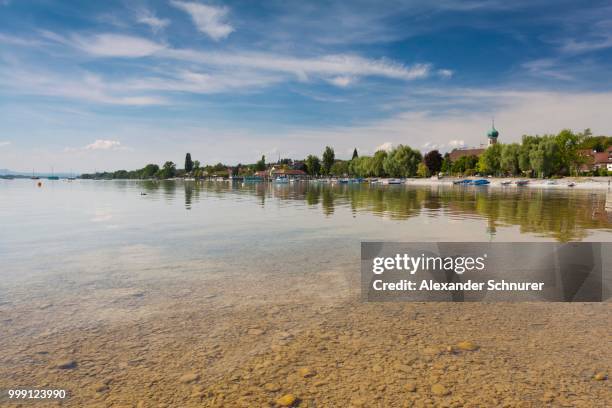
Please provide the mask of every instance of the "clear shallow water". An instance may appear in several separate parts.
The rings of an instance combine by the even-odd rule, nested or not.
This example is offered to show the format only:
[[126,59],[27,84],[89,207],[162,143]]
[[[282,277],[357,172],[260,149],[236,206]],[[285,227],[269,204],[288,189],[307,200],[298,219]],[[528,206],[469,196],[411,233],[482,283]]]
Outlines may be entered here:
[[[609,406],[609,392],[591,376],[610,367],[610,348],[598,339],[610,338],[610,304],[533,304],[363,303],[359,301],[359,252],[361,240],[446,241],[611,240],[610,222],[605,209],[606,191],[600,191],[392,186],[358,186],[296,185],[113,181],[44,182],[40,189],[30,180],[0,181],[0,351],[0,389],[40,387],[69,390],[66,407],[99,406],[269,406],[272,399],[290,391],[312,406],[344,406],[355,397],[356,383],[369,405],[396,406],[400,398],[428,398],[434,372],[453,394],[476,406],[499,406],[497,387],[490,387],[493,377],[512,407],[529,400],[537,407],[544,391],[557,390],[568,406]],[[431,350],[447,350],[448,345],[468,338],[483,347],[476,353],[468,355],[441,352],[432,362]],[[314,369],[316,376],[305,380],[294,373],[304,365]],[[198,384],[183,384],[180,378],[188,372],[202,375]],[[405,394],[406,374],[417,381],[417,392]],[[281,384],[278,396],[265,390],[265,382]],[[76,361],[76,369],[57,369],[58,362]],[[374,361],[386,368],[373,371]],[[309,386],[314,381],[322,381],[320,387]]]
[[[84,269],[146,269],[162,262],[173,265],[183,262],[206,264],[220,273],[229,269],[236,271],[280,270],[290,273],[316,271],[326,267],[357,267],[360,240],[432,241],[462,241],[611,240],[611,217],[605,210],[606,192],[557,189],[427,186],[330,185],[307,183],[280,185],[265,183],[246,184],[223,182],[204,182],[78,181],[72,182],[43,180],[41,189],[31,180],[0,180],[0,256],[3,261],[1,275],[5,283],[72,273],[83,273]],[[121,251],[127,259],[139,259],[135,265],[117,265],[116,251]]]

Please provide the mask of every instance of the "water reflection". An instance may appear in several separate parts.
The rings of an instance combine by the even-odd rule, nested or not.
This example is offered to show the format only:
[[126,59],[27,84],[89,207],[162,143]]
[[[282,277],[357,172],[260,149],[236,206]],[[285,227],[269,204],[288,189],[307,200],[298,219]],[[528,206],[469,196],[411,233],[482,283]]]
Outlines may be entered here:
[[[367,213],[397,221],[406,220],[416,216],[435,217],[447,217],[451,219],[478,219],[486,221],[487,234],[494,235],[499,227],[518,226],[521,232],[550,238],[564,242],[584,239],[593,230],[610,230],[612,223],[610,212],[605,212],[606,192],[562,189],[514,188],[435,186],[381,186],[364,184],[356,185],[344,185],[301,182],[285,185],[270,183],[190,182],[158,181],[135,182],[141,190],[162,200],[173,201],[183,194],[185,209],[190,210],[200,202],[207,199],[226,200],[250,200],[260,206],[276,205],[297,207],[305,206],[312,210],[319,209],[325,217],[333,217],[337,207],[347,207],[354,213]],[[118,183],[113,187],[126,188]]]
[[571,190],[524,188],[483,188],[444,186],[401,186],[333,185],[302,182],[288,185],[279,185],[270,183],[190,182],[156,182],[146,181],[140,186],[149,193],[160,193],[168,200],[174,200],[183,189],[185,208],[189,210],[200,201],[208,198],[223,199],[251,199],[263,207],[272,204],[295,206],[306,205],[312,209],[320,208],[325,217],[332,217],[337,207],[349,207],[354,213],[365,212],[394,220],[405,220],[417,216],[437,217],[444,216],[454,219],[485,219],[488,233],[494,235],[498,227],[519,225],[521,233],[529,233],[553,238],[562,242],[585,239],[590,230],[610,230],[611,218],[605,210],[605,192],[594,192]]

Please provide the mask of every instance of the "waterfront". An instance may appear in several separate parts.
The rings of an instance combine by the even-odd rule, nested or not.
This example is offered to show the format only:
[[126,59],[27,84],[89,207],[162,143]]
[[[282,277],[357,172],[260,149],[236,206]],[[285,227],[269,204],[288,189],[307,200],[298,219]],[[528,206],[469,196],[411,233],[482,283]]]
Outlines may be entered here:
[[[593,374],[610,370],[610,304],[363,304],[359,302],[359,243],[363,240],[411,241],[610,241],[612,224],[605,210],[606,191],[435,186],[334,186],[303,183],[276,185],[271,183],[94,181],[44,182],[40,189],[30,180],[0,181],[0,256],[3,262],[0,290],[1,335],[0,390],[15,386],[66,388],[72,395],[62,406],[189,406],[268,406],[285,393],[295,394],[303,406],[539,406],[546,402],[562,406],[609,406],[609,381],[593,381]],[[467,339],[478,344],[477,351],[449,351],[448,347]],[[435,384],[442,384],[447,392],[434,393]]]

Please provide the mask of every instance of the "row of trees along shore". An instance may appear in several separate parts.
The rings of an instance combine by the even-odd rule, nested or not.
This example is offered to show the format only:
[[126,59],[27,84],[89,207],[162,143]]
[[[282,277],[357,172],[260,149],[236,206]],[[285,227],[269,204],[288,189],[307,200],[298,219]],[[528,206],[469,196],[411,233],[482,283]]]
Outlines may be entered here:
[[408,177],[427,177],[441,173],[456,176],[482,175],[536,177],[544,178],[579,175],[600,176],[612,175],[604,168],[594,171],[581,171],[589,159],[582,151],[603,151],[612,145],[612,137],[604,136],[593,136],[587,128],[584,132],[575,133],[569,130],[564,130],[557,134],[540,136],[524,135],[520,143],[503,144],[499,143],[489,147],[479,156],[464,156],[453,162],[447,152],[444,156],[437,150],[432,150],[424,155],[418,150],[405,145],[399,145],[389,151],[383,150],[376,151],[372,156],[359,156],[356,148],[350,160],[336,159],[334,149],[327,145],[321,156],[309,155],[302,161],[282,159],[273,164],[267,164],[265,156],[255,163],[230,166],[220,163],[202,166],[198,160],[192,160],[190,153],[186,154],[184,169],[177,169],[175,162],[167,161],[161,167],[151,163],[141,169],[129,171],[123,170],[89,174],[83,174],[81,178],[125,179],[165,179],[179,177],[188,177],[203,178],[213,176],[228,176],[230,170],[234,175],[243,176],[253,175],[258,171],[267,170],[272,166],[302,170],[312,177],[324,176],[383,177],[403,178]]

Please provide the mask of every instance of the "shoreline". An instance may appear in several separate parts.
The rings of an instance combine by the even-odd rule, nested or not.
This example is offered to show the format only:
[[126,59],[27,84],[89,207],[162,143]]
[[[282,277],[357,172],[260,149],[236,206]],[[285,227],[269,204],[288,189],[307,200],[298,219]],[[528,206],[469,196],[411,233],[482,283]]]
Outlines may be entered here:
[[[490,187],[507,188],[519,188],[515,183],[519,180],[528,180],[529,184],[519,187],[522,188],[535,188],[558,189],[595,189],[600,190],[612,188],[608,181],[612,181],[612,177],[600,177],[596,178],[590,177],[566,177],[558,179],[534,179],[510,177],[506,178],[492,177],[493,178],[481,177],[448,177],[450,178],[434,179],[430,178],[426,179],[420,178],[409,178],[403,183],[406,185],[425,185],[434,186],[438,185],[453,186],[454,181],[469,179],[487,179],[491,184],[485,185]],[[511,185],[501,185],[502,181],[511,181]],[[572,188],[568,186],[569,183],[576,183]],[[556,184],[546,184],[552,181]]]

